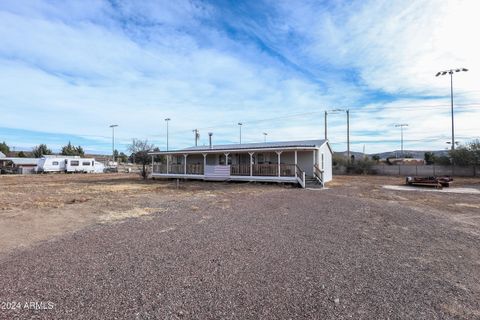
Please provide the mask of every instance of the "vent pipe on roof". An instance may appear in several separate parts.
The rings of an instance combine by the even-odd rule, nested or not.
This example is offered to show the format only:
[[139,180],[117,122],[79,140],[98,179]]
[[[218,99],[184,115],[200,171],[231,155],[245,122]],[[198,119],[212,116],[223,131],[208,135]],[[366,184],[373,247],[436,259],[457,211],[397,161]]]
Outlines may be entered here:
[[209,137],[209,148],[212,149],[212,137],[213,133],[211,132],[208,133]]

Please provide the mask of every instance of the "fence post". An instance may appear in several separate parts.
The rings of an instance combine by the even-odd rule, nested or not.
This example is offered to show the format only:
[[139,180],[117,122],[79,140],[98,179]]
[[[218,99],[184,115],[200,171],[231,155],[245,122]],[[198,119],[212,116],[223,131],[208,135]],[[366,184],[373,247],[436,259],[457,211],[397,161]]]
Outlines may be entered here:
[[402,166],[398,165],[398,176],[401,176],[401,167]]

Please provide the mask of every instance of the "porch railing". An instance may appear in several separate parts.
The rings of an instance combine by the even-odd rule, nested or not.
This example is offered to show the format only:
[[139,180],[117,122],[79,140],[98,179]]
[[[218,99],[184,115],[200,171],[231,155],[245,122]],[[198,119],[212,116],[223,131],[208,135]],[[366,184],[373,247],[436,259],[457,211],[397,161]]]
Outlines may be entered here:
[[187,164],[187,174],[203,175],[204,173],[204,171],[203,164]]
[[168,173],[171,174],[184,174],[184,165],[182,164],[169,164],[169,168]]
[[280,164],[280,175],[286,177],[294,177],[295,175],[295,164]]
[[297,180],[304,189],[305,187],[305,173],[297,164],[295,167],[296,172],[296,176]]
[[278,176],[278,165],[266,164],[253,164],[252,168],[253,174],[253,176]]
[[153,173],[161,173],[166,174],[167,172],[167,168],[166,164],[154,164],[153,167]]
[[314,176],[323,187],[324,181],[323,183],[324,179],[323,175],[324,171],[317,166],[319,165],[314,165],[313,169],[314,173]]
[[236,176],[249,176],[250,174],[250,164],[232,164],[231,166],[230,164],[231,171],[231,175]]
[[[187,174],[191,174],[202,175],[203,173],[203,165],[201,164],[188,164],[186,170],[187,168]],[[168,169],[168,174],[184,174],[185,168],[184,164],[169,164]],[[153,167],[153,173],[166,174],[167,174],[167,165],[165,164],[154,164]]]

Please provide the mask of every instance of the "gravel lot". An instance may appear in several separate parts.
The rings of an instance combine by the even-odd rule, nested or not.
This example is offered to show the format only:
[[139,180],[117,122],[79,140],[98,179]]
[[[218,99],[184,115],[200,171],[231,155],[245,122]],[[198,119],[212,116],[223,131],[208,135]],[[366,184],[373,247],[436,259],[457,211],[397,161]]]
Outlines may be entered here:
[[[47,226],[51,220],[61,224],[59,216],[75,217],[75,212],[84,216],[82,222],[25,242],[22,248],[5,241],[0,244],[7,247],[0,256],[0,301],[5,308],[9,302],[20,302],[15,310],[0,309],[0,318],[81,319],[105,318],[152,319],[257,319],[480,319],[480,217],[479,196],[470,194],[443,194],[382,189],[382,185],[401,184],[403,179],[388,177],[336,177],[326,190],[304,190],[272,185],[185,182],[177,191],[171,182],[142,182],[130,177],[91,178],[83,176],[71,182],[70,187],[85,185],[84,189],[62,199],[64,206],[49,204],[39,208],[31,201],[18,209],[12,201],[0,213],[0,222],[13,221],[11,226],[24,225],[25,233],[36,231],[35,224],[29,224],[29,215],[40,214]],[[40,178],[33,177],[23,181],[4,180],[7,192],[18,193],[17,200],[29,182],[38,183]],[[52,190],[65,185],[69,176],[49,178]],[[462,180],[458,185],[479,188],[480,180]],[[89,192],[94,186],[101,189],[99,195]],[[37,302],[37,309],[30,307],[29,302]],[[71,203],[71,199],[89,199]],[[0,193],[0,201],[8,197]]]

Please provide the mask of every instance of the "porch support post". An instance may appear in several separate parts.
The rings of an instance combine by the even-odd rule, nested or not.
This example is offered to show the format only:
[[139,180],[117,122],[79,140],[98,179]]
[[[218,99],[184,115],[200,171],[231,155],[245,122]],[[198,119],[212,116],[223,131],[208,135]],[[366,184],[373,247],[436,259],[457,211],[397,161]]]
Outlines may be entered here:
[[254,152],[249,152],[250,158],[250,176],[253,176],[253,158]]
[[312,169],[313,171],[311,172],[315,172],[316,159],[315,154],[315,150],[313,150],[313,164]]
[[280,173],[281,168],[281,164],[280,166],[281,161],[281,157],[282,151],[276,151],[278,160],[277,159],[278,163],[278,171],[277,173],[279,178],[281,175],[281,171]]
[[225,166],[229,165],[228,164],[228,158],[230,153],[224,153],[225,157]]
[[297,177],[297,150],[294,151],[294,155],[295,171],[295,177]]
[[152,176],[154,172],[154,155],[152,155]]
[[185,154],[184,155],[184,173],[186,176],[187,172],[187,156],[189,155]]
[[166,155],[166,165],[167,163],[166,169],[166,173],[169,174],[169,155]]
[[203,154],[204,160],[203,173],[205,176],[205,173],[207,161],[206,162],[207,153],[203,153],[202,156]]

